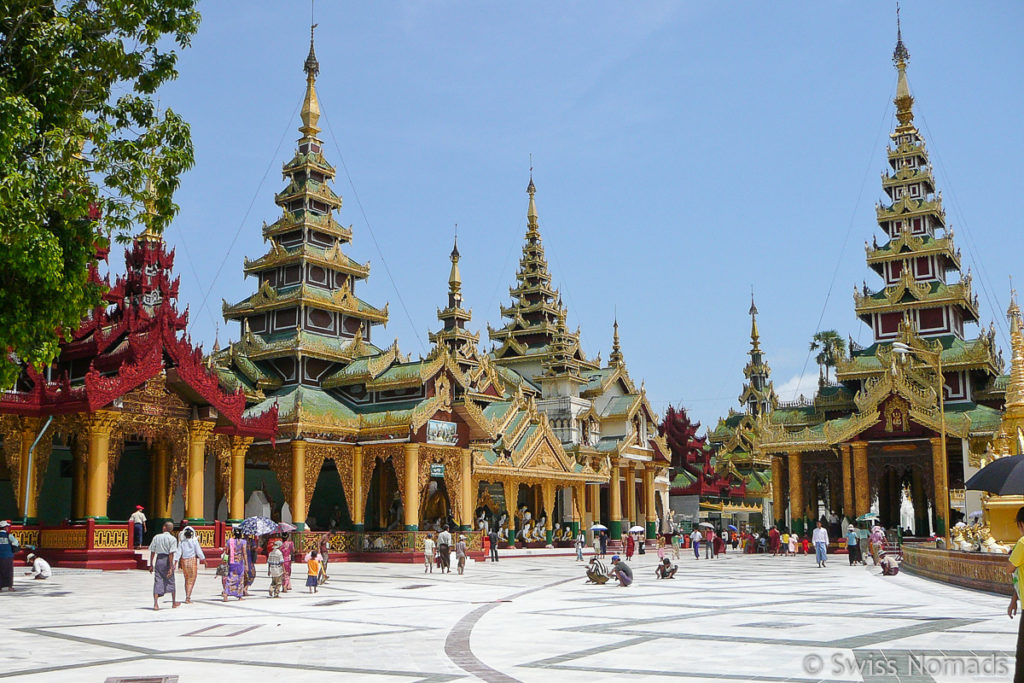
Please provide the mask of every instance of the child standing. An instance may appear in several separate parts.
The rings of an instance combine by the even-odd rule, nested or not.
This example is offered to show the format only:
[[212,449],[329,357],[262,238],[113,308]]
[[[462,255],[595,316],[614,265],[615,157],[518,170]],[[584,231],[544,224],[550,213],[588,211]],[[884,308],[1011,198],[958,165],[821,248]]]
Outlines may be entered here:
[[431,533],[428,533],[424,541],[424,573],[432,573],[434,562],[436,544],[433,539]]
[[309,593],[314,593],[318,592],[319,578],[321,570],[321,565],[318,559],[318,551],[312,550],[309,555],[309,559],[307,563],[307,577],[306,584]]
[[459,540],[456,544],[457,570],[459,575],[463,575],[467,556],[467,552],[466,535],[460,535]]

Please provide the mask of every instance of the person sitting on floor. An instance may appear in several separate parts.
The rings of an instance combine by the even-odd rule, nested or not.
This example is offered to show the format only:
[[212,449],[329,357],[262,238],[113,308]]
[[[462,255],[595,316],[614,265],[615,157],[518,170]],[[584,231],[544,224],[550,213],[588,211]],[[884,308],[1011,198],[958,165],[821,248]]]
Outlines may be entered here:
[[628,587],[633,581],[633,574],[631,568],[617,555],[612,556],[612,566],[609,574],[618,580],[620,587]]
[[27,555],[26,560],[31,567],[30,571],[25,572],[25,576],[31,576],[36,580],[42,580],[51,578],[52,574],[51,567],[46,560],[33,553]]
[[659,579],[672,579],[677,571],[678,567],[670,564],[669,558],[664,558],[661,563],[658,564],[656,568],[656,577]]
[[888,576],[893,576],[898,574],[899,570],[899,561],[892,553],[887,553],[882,556],[881,562],[882,570],[882,574]]
[[586,569],[587,583],[592,583],[602,585],[608,581],[609,576],[606,568],[595,553]]

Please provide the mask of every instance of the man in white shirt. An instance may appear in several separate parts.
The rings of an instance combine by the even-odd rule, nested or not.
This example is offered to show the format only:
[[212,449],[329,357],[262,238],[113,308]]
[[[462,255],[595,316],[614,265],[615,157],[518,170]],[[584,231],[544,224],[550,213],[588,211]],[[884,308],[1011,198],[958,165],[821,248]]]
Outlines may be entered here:
[[136,505],[136,510],[129,518],[129,522],[133,524],[134,546],[136,550],[142,547],[143,539],[147,524],[147,519],[143,511],[144,507],[141,505]]
[[31,553],[25,558],[31,564],[32,570],[25,573],[26,577],[32,575],[33,579],[40,580],[51,578],[52,574],[51,567],[47,561],[36,555]]
[[154,610],[159,610],[158,599],[167,593],[172,594],[172,607],[176,609],[180,604],[176,599],[176,591],[174,570],[181,552],[177,538],[171,533],[174,526],[172,522],[168,521],[163,524],[163,532],[152,539],[149,546],[150,556],[150,572],[154,574]]
[[828,533],[819,519],[812,535],[812,539],[815,549],[817,565],[820,568],[824,567],[827,559],[827,549],[829,541]]
[[702,535],[699,529],[695,528],[690,536],[696,559],[700,560],[700,544],[703,539]]
[[450,552],[452,544],[452,537],[448,525],[444,525],[442,532],[438,534],[438,551],[440,558],[442,573],[450,573]]

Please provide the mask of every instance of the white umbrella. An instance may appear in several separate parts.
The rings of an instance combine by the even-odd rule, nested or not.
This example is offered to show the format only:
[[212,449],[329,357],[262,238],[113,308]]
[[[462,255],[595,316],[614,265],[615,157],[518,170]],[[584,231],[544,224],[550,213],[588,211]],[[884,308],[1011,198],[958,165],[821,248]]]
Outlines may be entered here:
[[706,522],[702,522],[698,524],[698,526],[703,527],[710,528],[714,529],[714,525]]
[[593,524],[590,528],[590,530],[595,531],[603,531],[607,530],[607,527],[601,524]]
[[631,533],[640,533],[645,532],[645,528],[641,526],[637,525],[635,525],[629,529],[630,534]]

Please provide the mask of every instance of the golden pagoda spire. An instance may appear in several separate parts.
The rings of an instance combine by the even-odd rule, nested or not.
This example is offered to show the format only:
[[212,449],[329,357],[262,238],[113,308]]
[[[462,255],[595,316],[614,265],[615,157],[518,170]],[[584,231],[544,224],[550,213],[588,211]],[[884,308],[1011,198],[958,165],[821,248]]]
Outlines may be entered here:
[[453,250],[450,255],[452,265],[448,281],[449,285],[449,293],[457,302],[461,303],[461,276],[459,268],[460,255],[457,245],[457,235],[454,240]]
[[758,310],[754,301],[753,288],[751,288],[751,305],[748,312],[751,317],[751,346],[755,349],[759,348],[759,330],[756,317],[758,313]]
[[618,327],[617,316],[613,324],[613,343],[611,352],[609,356],[609,361],[610,365],[620,365],[624,363],[624,359],[621,349],[619,334],[619,325]]
[[914,100],[910,93],[906,75],[906,68],[910,55],[902,40],[899,4],[897,6],[897,42],[893,55],[893,61],[898,73],[898,80],[896,94],[894,102],[897,108],[897,118],[902,126],[908,126],[913,120],[913,114],[912,107]]
[[1009,380],[1005,393],[1005,412],[1003,420],[1003,427],[1009,427],[1008,432],[1024,424],[1024,331],[1022,327],[1021,312],[1016,300],[1016,292],[1011,289],[1011,301],[1007,314],[1011,331],[1011,346],[1012,356]]
[[536,189],[532,177],[533,168],[531,162],[529,183],[527,188],[527,192],[529,196],[528,210],[527,214],[528,222],[528,232],[533,233],[538,233],[539,229],[538,216],[535,203],[535,197]]
[[300,114],[303,125],[298,130],[306,137],[315,137],[320,130],[317,125],[320,115],[320,110],[315,88],[315,80],[319,73],[319,66],[314,47],[314,32],[318,24],[311,24],[310,50],[304,63],[303,69],[306,74],[306,91]]
[[145,229],[138,235],[137,240],[145,242],[160,242],[162,239],[161,235],[153,229],[153,219],[156,215],[155,198],[156,200],[156,191],[151,176],[147,176],[144,203],[146,214],[146,218],[144,219]]

